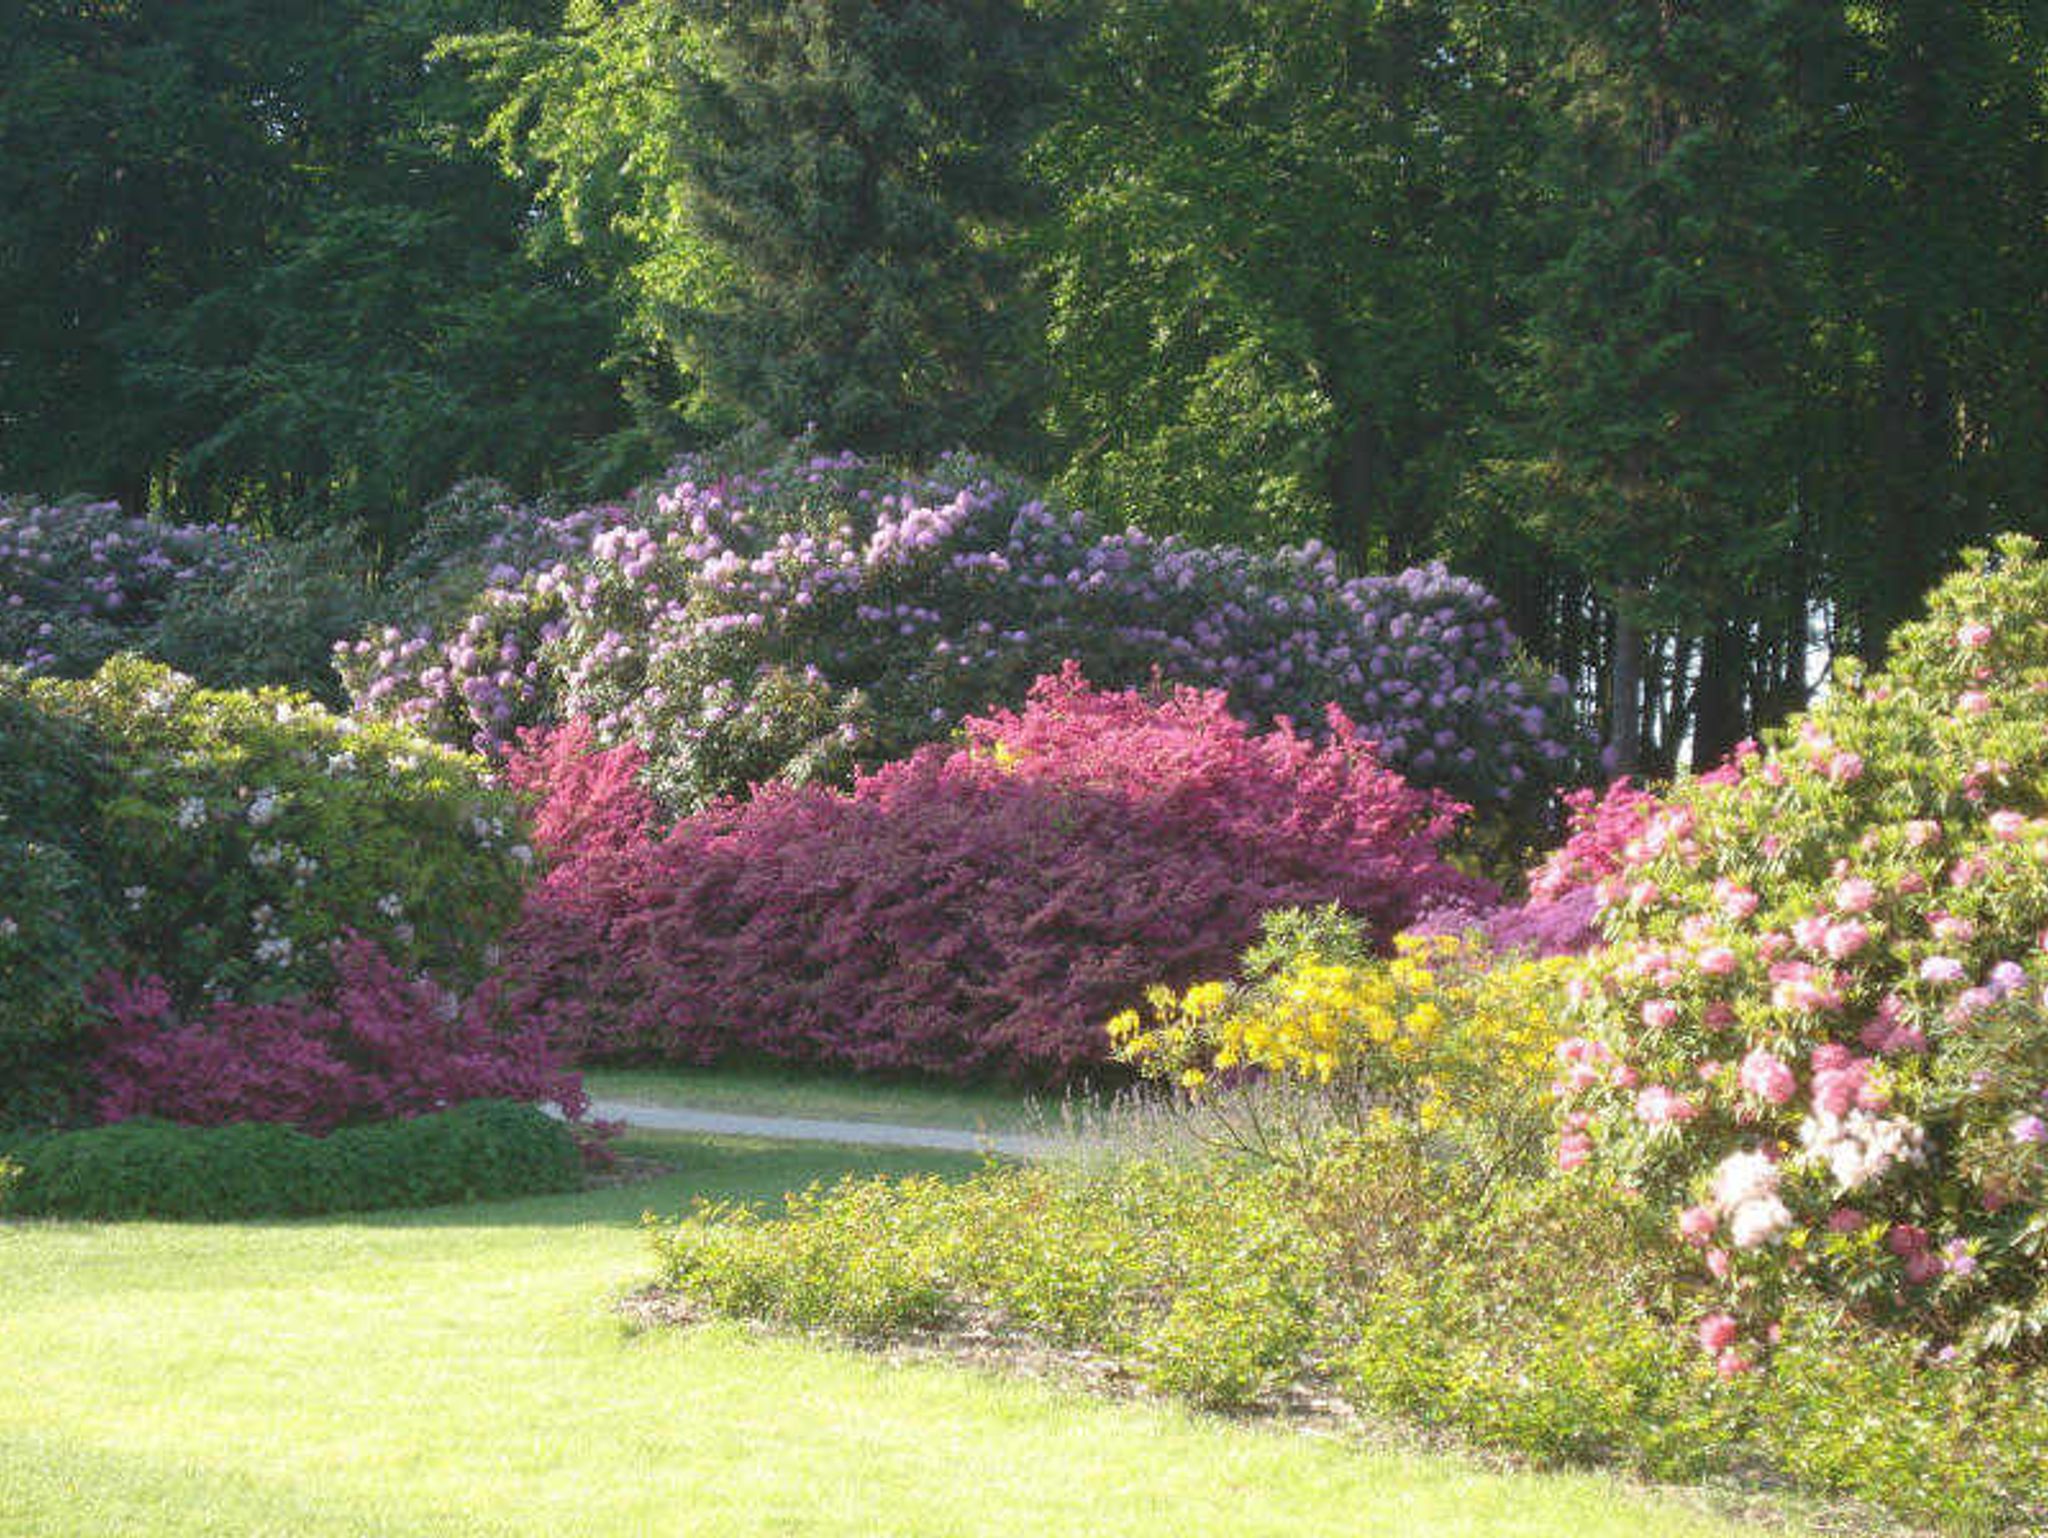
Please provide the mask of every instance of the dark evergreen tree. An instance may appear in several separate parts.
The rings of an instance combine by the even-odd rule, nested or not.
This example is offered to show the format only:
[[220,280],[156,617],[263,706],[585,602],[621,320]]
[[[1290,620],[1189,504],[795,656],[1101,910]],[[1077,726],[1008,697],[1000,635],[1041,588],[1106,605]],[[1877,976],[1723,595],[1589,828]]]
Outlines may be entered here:
[[1055,29],[1015,0],[636,0],[615,8],[579,3],[560,37],[510,34],[461,41],[452,50],[483,63],[506,101],[495,130],[513,162],[535,168],[577,232],[634,277],[644,327],[675,350],[689,419],[706,428],[762,423],[872,450],[919,453],[966,444],[1007,452],[1027,446],[1038,388],[1038,314],[1009,241],[1034,206],[1021,161],[1046,108]]
[[[1619,767],[1636,767],[1648,725],[1663,763],[1689,725],[1705,757],[1723,751],[1744,724],[1746,702],[1725,673],[1752,628],[1804,616],[1809,596],[1795,438],[1811,278],[1799,233],[1811,206],[1792,81],[1802,52],[1826,45],[1832,7],[1795,0],[1756,0],[1736,6],[1676,0],[1555,0],[1539,9],[1548,138],[1538,174],[1546,197],[1547,255],[1531,270],[1495,488],[1550,553],[1585,574],[1613,614],[1606,666],[1608,738]],[[1649,678],[1654,631],[1679,636],[1662,679]],[[1706,712],[1686,690],[1704,654]]]
[[223,0],[32,1],[0,42],[8,86],[0,95],[0,486],[55,494],[82,491],[271,523],[368,522],[388,544],[428,497],[459,476],[485,472],[532,483],[567,468],[579,443],[605,438],[625,416],[600,366],[617,330],[612,297],[583,280],[531,215],[531,199],[470,146],[471,89],[457,71],[429,67],[424,53],[443,29],[540,19],[543,0],[452,0],[273,7]]

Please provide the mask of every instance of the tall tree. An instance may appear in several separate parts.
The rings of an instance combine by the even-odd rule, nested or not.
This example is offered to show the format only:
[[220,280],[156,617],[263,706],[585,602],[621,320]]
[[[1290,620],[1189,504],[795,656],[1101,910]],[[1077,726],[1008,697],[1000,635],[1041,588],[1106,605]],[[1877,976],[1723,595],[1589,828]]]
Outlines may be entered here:
[[1058,190],[1061,216],[1044,243],[1054,302],[1055,426],[1070,448],[1069,490],[1147,521],[1245,538],[1320,535],[1356,564],[1398,563],[1435,550],[1445,509],[1470,451],[1468,424],[1486,408],[1487,377],[1475,362],[1496,340],[1524,114],[1502,85],[1498,57],[1446,4],[1359,0],[1075,0],[1069,10],[1080,25],[1071,106],[1039,158]]
[[1901,0],[1896,5],[1851,7],[1853,49],[1839,105],[1818,145],[1827,193],[1817,242],[1829,278],[1819,319],[1828,350],[1814,393],[1815,500],[1824,531],[1829,582],[1846,644],[1873,658],[1961,546],[2001,528],[2048,528],[2048,523],[2048,166],[2048,12],[2024,0]]
[[[1510,447],[1495,486],[1543,544],[1586,574],[1613,613],[1606,677],[1608,740],[1618,768],[1634,769],[1643,755],[1643,724],[1658,717],[1647,674],[1652,631],[1704,639],[1715,709],[1672,712],[1656,746],[1663,763],[1689,724],[1707,756],[1724,749],[1742,723],[1714,669],[1730,665],[1745,627],[1806,612],[1794,438],[1810,276],[1797,234],[1809,203],[1792,82],[1803,51],[1825,45],[1831,7],[1790,0],[1708,4],[1686,0],[1553,0],[1539,9],[1548,135],[1538,174],[1547,197],[1548,255],[1531,271],[1503,438]],[[1689,646],[1678,649],[1667,687],[1681,689],[1691,668]]]
[[633,0],[617,7],[576,3],[561,35],[507,34],[458,41],[451,50],[482,62],[505,96],[495,131],[514,163],[537,169],[578,232],[621,257],[640,288],[643,316],[674,350],[692,417],[708,425],[756,422],[881,451],[924,452],[966,443],[1002,450],[1026,446],[1035,404],[1036,312],[1008,242],[1033,206],[1020,161],[1045,108],[1055,30],[1015,0],[716,0]]
[[425,497],[464,473],[541,480],[576,442],[610,434],[624,415],[599,366],[615,333],[610,300],[544,244],[527,192],[506,182],[457,127],[472,108],[461,76],[426,64],[426,48],[443,29],[540,20],[546,0],[355,0],[313,7],[252,5],[240,0],[30,0],[0,43],[9,86],[0,96],[0,485],[51,492],[91,491],[264,521],[365,520],[394,538]]

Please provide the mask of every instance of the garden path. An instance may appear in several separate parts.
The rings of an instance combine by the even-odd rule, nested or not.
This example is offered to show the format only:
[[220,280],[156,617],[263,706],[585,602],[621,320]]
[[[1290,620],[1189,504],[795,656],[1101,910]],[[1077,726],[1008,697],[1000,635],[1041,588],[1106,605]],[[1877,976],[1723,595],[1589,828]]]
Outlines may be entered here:
[[992,1153],[1015,1158],[1039,1158],[1071,1145],[1071,1139],[1049,1136],[863,1121],[759,1115],[655,1105],[623,1100],[599,1099],[591,1102],[588,1114],[593,1120],[617,1120],[636,1128],[789,1141]]

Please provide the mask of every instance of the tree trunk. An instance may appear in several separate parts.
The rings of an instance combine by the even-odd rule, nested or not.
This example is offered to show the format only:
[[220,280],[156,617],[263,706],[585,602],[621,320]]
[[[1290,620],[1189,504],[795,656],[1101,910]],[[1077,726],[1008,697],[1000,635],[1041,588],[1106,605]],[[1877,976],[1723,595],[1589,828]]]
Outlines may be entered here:
[[1744,733],[1744,644],[1748,626],[1725,620],[1713,626],[1704,639],[1698,683],[1694,694],[1691,766],[1696,774],[1718,764]]
[[1376,434],[1370,421],[1362,415],[1353,418],[1338,445],[1327,482],[1331,505],[1329,542],[1339,557],[1361,571],[1372,570],[1378,554],[1375,525],[1381,491]]
[[1617,594],[1614,622],[1612,652],[1609,661],[1608,739],[1604,755],[1609,775],[1633,775],[1638,768],[1641,747],[1640,722],[1645,636],[1629,613],[1631,594]]

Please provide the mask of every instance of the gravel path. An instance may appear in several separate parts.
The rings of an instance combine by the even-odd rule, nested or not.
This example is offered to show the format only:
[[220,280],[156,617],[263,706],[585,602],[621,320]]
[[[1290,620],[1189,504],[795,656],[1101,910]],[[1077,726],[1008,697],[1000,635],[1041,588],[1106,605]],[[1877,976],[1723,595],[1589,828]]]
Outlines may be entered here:
[[795,1141],[992,1153],[1019,1158],[1043,1157],[1068,1144],[1068,1140],[1027,1134],[986,1132],[875,1122],[739,1114],[614,1100],[592,1100],[588,1114],[594,1120],[614,1120],[644,1129]]

